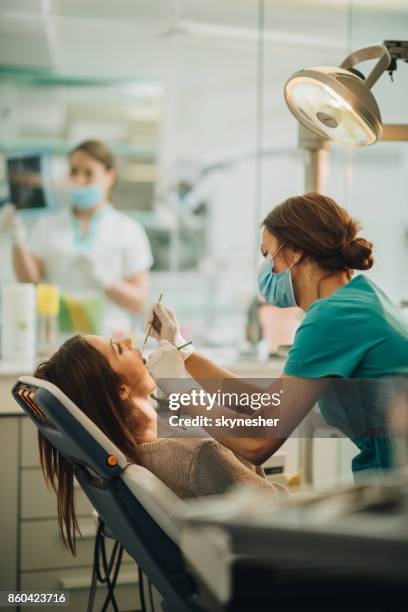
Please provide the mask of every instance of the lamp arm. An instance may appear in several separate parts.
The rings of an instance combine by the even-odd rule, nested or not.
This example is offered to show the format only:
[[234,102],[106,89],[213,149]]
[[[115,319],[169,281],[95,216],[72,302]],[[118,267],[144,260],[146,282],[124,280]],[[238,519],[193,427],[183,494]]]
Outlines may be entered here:
[[389,66],[392,60],[391,56],[386,46],[380,44],[363,48],[355,51],[345,58],[340,67],[347,70],[361,62],[378,58],[380,58],[372,70],[366,78],[365,83],[370,90],[378,79]]

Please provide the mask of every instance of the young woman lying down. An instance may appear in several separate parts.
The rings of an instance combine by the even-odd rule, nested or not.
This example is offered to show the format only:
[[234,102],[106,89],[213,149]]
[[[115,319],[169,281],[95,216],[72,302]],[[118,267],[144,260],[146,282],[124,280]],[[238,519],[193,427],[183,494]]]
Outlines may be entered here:
[[[266,480],[262,469],[241,458],[212,438],[192,437],[180,429],[180,437],[175,437],[174,427],[170,428],[172,437],[166,437],[166,423],[161,422],[148,398],[156,386],[145,365],[140,351],[132,348],[130,340],[110,341],[98,336],[75,336],[64,343],[50,359],[40,364],[34,373],[36,377],[49,381],[61,389],[121,450],[130,462],[139,464],[151,471],[180,497],[185,498],[223,493],[235,483],[247,484],[278,496],[284,489]],[[59,521],[62,534],[74,534],[76,524],[73,491],[73,468],[39,432],[40,458],[46,480],[52,483],[57,493]]]

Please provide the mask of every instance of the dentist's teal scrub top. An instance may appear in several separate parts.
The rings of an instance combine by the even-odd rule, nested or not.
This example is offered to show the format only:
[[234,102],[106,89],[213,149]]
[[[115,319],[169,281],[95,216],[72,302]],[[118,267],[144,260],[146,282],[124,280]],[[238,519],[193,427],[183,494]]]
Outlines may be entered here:
[[[394,377],[408,376],[408,322],[381,289],[364,276],[359,275],[327,297],[316,301],[310,306],[301,325],[298,329],[284,369],[284,374],[305,378],[336,377],[358,379],[372,390],[374,384],[366,385],[370,382],[379,385],[371,379],[398,380]],[[371,400],[361,402],[359,407],[350,399],[348,391],[329,393],[323,392],[318,401],[320,411],[327,422],[342,431],[356,444],[360,451],[352,462],[353,473],[368,469],[385,469],[393,466],[391,442],[388,437],[379,435],[367,436],[368,429],[375,429],[380,420],[379,406],[385,420],[384,405],[375,405]],[[371,425],[365,430],[361,425],[365,419]]]

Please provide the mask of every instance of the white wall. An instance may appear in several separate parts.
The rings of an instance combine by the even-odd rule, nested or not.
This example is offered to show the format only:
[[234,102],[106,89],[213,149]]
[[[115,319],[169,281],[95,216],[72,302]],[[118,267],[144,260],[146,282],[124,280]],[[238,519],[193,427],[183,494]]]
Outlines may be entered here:
[[[208,0],[204,3],[156,1],[60,0],[51,2],[51,21],[41,14],[41,3],[5,2],[1,9],[6,11],[1,28],[9,33],[6,61],[22,62],[21,54],[25,49],[35,65],[35,53],[38,46],[38,64],[44,61],[44,50],[28,32],[45,35],[51,64],[60,73],[120,77],[163,82],[164,106],[161,130],[159,170],[161,184],[167,186],[174,178],[174,169],[181,158],[203,165],[253,152],[256,146],[257,24],[257,3],[244,0]],[[300,68],[319,64],[337,65],[352,48],[405,34],[408,21],[408,6],[403,2],[380,3],[375,0],[297,1],[266,1],[263,97],[264,109],[262,140],[265,148],[275,152],[262,161],[262,190],[260,207],[256,203],[255,164],[250,158],[219,172],[213,194],[210,238],[211,256],[224,280],[218,284],[215,306],[242,312],[255,287],[254,255],[258,237],[257,224],[269,209],[288,195],[303,192],[303,167],[301,154],[297,150],[297,124],[284,103],[283,86],[290,74]],[[352,156],[334,146],[327,193],[335,197],[362,220],[366,236],[375,242],[378,267],[372,274],[397,301],[408,294],[403,282],[407,248],[406,187],[407,149],[405,145],[379,144],[373,148],[354,152]],[[57,98],[62,94],[43,89],[21,95],[17,116],[0,122],[0,134],[9,136],[20,127],[28,135],[33,129],[35,114],[38,129],[50,134],[61,123]],[[386,121],[407,121],[408,66],[401,63],[392,85],[385,74],[374,90]],[[181,21],[232,28],[222,35],[168,35]],[[52,35],[47,37],[47,22]]]

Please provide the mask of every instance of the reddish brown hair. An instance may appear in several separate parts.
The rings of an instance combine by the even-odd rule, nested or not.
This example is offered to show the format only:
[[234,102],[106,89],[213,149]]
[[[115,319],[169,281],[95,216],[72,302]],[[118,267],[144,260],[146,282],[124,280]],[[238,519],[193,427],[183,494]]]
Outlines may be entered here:
[[[58,387],[119,447],[129,460],[136,461],[136,450],[135,437],[132,433],[130,416],[135,414],[134,405],[119,398],[121,380],[104,356],[81,336],[75,336],[64,343],[50,359],[40,364],[33,375],[53,383]],[[74,476],[73,467],[50,443],[39,431],[38,437],[41,465],[45,479],[52,487],[57,495],[58,521],[61,536],[66,546],[75,554],[75,538],[79,530],[75,513],[73,480]]]
[[344,271],[351,277],[353,269],[366,270],[372,267],[374,261],[372,254],[372,243],[361,237],[356,236],[361,227],[349,214],[346,210],[338,205],[333,199],[320,194],[311,192],[301,196],[290,197],[271,211],[266,217],[262,224],[267,230],[287,246],[304,251],[304,257],[313,260],[322,268],[329,271]]

